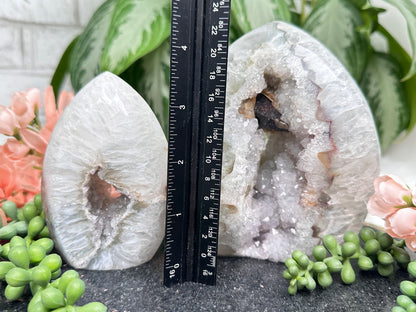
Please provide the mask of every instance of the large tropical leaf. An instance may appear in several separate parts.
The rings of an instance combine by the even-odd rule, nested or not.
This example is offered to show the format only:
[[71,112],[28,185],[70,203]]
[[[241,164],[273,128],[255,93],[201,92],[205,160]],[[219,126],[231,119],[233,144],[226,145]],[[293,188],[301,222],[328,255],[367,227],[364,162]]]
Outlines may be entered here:
[[69,63],[71,54],[74,46],[78,38],[78,36],[76,36],[68,46],[64,52],[60,60],[53,76],[50,84],[52,85],[55,96],[56,94],[56,99],[58,99],[58,95],[61,88],[64,82],[64,80],[66,76],[69,72]]
[[369,44],[368,38],[364,35],[357,31],[357,28],[362,25],[362,21],[359,10],[353,4],[346,0],[323,0],[318,2],[304,23],[303,28],[328,47],[338,58],[357,81],[359,81],[365,66]]
[[98,8],[81,34],[76,42],[71,55],[69,69],[73,88],[77,91],[81,88],[94,77],[102,71],[100,64],[100,60],[104,45],[108,29],[109,29],[112,16],[117,0],[107,0]]
[[137,84],[137,90],[142,95],[151,107],[166,134],[168,129],[169,97],[169,77],[170,55],[170,45],[167,39],[161,46],[139,60],[137,68],[138,69],[137,76],[138,77]]
[[291,16],[288,5],[285,1],[279,0],[232,0],[231,5],[231,27],[236,28],[240,34],[244,34],[262,25],[275,20],[280,20],[290,22],[291,20]]
[[105,47],[101,59],[101,66],[103,70],[108,70],[116,74],[120,74],[135,61],[158,47],[170,34],[170,0],[154,0],[150,1],[142,0],[119,0],[116,4],[108,33],[105,42]]
[[371,107],[378,131],[381,146],[383,151],[387,149],[400,133],[408,127],[410,113],[406,98],[405,90],[400,82],[402,72],[400,66],[392,57],[387,54],[381,53],[374,53],[369,60],[363,75],[361,83],[361,88],[365,95]]
[[[379,24],[378,29],[386,38],[388,42],[389,46],[389,52],[391,56],[395,58],[400,65],[403,73],[407,72],[411,66],[412,60],[409,55],[390,33],[383,27]],[[408,133],[412,130],[416,124],[416,74],[409,79],[403,82],[406,92],[408,104],[410,111],[410,120],[408,128]]]
[[405,80],[409,79],[416,74],[416,4],[409,0],[384,0],[399,9],[399,10],[406,20],[407,24],[408,31],[412,48],[412,60],[411,65],[404,79]]

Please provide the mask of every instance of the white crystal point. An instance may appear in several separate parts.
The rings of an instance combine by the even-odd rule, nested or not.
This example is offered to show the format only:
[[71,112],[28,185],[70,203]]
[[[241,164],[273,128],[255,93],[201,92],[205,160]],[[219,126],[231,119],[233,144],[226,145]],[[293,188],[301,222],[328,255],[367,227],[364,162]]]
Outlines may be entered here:
[[[121,79],[111,73],[105,72],[94,79],[78,93],[59,119],[48,145],[43,165],[42,188],[42,196],[46,219],[57,249],[70,265],[76,268],[99,269],[103,270],[120,269],[136,266],[150,260],[160,245],[164,236],[167,151],[167,143],[163,132],[154,114],[140,95]],[[116,198],[110,195],[111,184],[122,195]]]
[[[296,248],[309,253],[325,234],[334,234],[338,236],[348,230],[359,230],[366,215],[365,203],[373,191],[373,179],[379,174],[379,144],[372,116],[366,101],[355,82],[341,64],[324,46],[300,29],[282,22],[273,22],[252,31],[231,45],[229,55],[225,125],[219,244],[219,253],[223,255],[240,255],[283,262]],[[262,107],[266,112],[265,121],[272,123],[276,129],[259,126]],[[270,103],[269,107],[261,105],[255,97],[263,92],[257,99]]]

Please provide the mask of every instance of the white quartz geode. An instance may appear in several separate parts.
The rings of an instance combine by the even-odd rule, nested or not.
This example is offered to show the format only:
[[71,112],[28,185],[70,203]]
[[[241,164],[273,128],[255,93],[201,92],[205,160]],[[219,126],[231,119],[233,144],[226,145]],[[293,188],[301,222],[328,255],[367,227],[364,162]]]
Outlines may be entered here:
[[379,173],[379,145],[376,131],[370,110],[364,97],[353,79],[336,58],[319,42],[298,28],[282,22],[273,22],[252,31],[231,45],[229,55],[225,125],[219,244],[219,254],[224,255],[240,255],[283,262],[296,248],[309,253],[325,234],[339,235],[348,230],[359,230],[366,215],[365,203],[373,191],[373,180]]
[[[164,236],[167,156],[167,143],[163,132],[154,114],[141,96],[120,78],[106,71],[95,78],[80,91],[65,110],[56,125],[48,145],[44,160],[42,179],[42,197],[46,220],[56,247],[69,264],[76,268],[99,269],[123,269],[141,264],[151,259],[160,245]],[[122,195],[116,197],[111,195],[110,189],[111,185]]]

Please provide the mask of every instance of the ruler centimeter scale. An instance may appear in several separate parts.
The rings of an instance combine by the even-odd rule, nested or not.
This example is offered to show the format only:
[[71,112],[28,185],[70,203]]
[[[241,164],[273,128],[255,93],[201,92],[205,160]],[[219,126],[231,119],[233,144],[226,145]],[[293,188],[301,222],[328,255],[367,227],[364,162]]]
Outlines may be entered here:
[[168,166],[164,276],[164,285],[170,286],[187,281],[192,281],[212,285],[216,283],[216,263],[218,243],[222,156],[223,126],[224,118],[230,6],[230,0],[172,0],[171,31],[171,49]]

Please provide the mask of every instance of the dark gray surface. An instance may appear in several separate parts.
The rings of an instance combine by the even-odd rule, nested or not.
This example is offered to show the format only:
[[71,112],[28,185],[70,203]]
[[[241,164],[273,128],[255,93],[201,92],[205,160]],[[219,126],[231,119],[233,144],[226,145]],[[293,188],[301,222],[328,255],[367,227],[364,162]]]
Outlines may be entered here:
[[[397,271],[393,278],[383,278],[375,272],[364,272],[358,273],[357,280],[354,284],[347,286],[340,283],[339,274],[335,275],[334,284],[328,289],[324,290],[318,287],[314,292],[302,292],[290,297],[287,292],[288,282],[281,277],[284,265],[260,260],[241,258],[218,258],[218,269],[217,286],[210,286],[188,283],[170,288],[166,288],[162,285],[163,281],[163,255],[159,252],[153,260],[148,263],[138,267],[121,271],[94,271],[78,270],[86,284],[86,292],[78,303],[83,304],[93,301],[100,301],[108,306],[108,312],[164,311],[308,311],[329,311],[333,312],[354,311],[390,311],[394,305],[396,297],[400,294],[399,287],[400,281],[409,278],[408,273],[401,271]],[[1,294],[0,299],[0,311],[20,312],[26,310],[28,299],[22,302],[7,303]],[[4,292],[4,283],[0,290]]]

